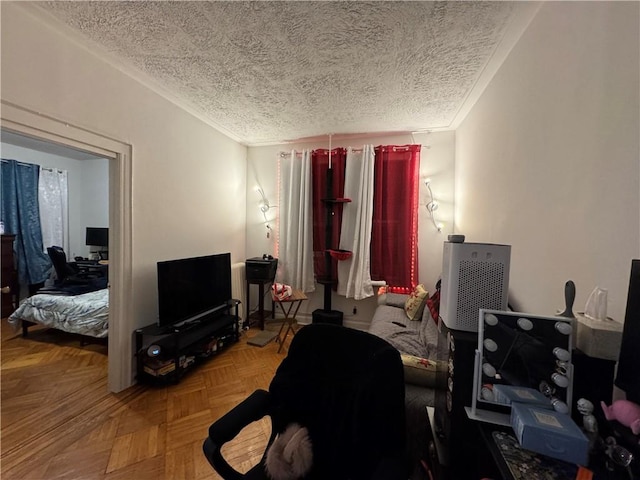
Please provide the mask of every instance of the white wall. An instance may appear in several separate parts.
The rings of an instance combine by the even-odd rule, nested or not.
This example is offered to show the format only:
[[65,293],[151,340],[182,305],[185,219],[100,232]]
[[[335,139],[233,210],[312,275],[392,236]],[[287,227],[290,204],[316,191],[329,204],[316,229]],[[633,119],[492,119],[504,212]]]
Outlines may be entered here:
[[86,257],[90,256],[90,247],[85,245],[86,239],[86,227],[109,227],[109,210],[108,206],[109,196],[109,165],[107,159],[89,159],[82,161],[82,181],[80,186],[83,198],[87,200],[82,203],[79,214],[82,221],[81,230],[72,233],[74,240],[80,240],[83,247],[82,251],[79,255]]
[[69,244],[66,249],[69,260],[77,255],[85,257],[89,256],[89,247],[85,245],[85,227],[90,226],[108,227],[108,159],[96,159],[78,160],[5,143],[0,143],[2,158],[11,159],[67,171],[69,214]]
[[[379,137],[372,136],[346,139],[332,138],[332,147],[358,147],[364,144],[384,145],[422,144],[421,155],[421,177],[431,177],[433,192],[440,204],[436,217],[445,225],[439,233],[432,223],[425,206],[429,199],[426,188],[421,181],[420,188],[419,229],[419,280],[432,292],[441,273],[442,265],[442,243],[453,229],[454,165],[454,131]],[[247,187],[247,257],[262,256],[265,252],[276,256],[278,208],[272,208],[266,215],[275,233],[268,238],[263,216],[259,208],[261,197],[254,189],[257,185],[263,189],[271,205],[278,205],[278,153],[307,148],[328,148],[328,136],[326,142],[304,143],[249,148]],[[343,312],[345,324],[366,329],[377,305],[375,297],[359,301],[338,296],[334,293],[332,299],[332,307]],[[303,303],[299,314],[302,321],[309,320],[314,310],[323,306],[323,286],[318,285],[314,293],[308,295],[310,300]],[[252,287],[251,308],[255,308],[258,300],[257,287]],[[357,313],[352,314],[355,306]]]
[[608,314],[619,322],[623,320],[632,258],[640,258],[639,45],[639,2],[549,2],[544,5],[468,116],[456,132],[456,231],[465,234],[470,241],[512,244],[510,292],[515,308],[532,313],[553,314],[564,307],[564,283],[570,279],[575,282],[577,291],[574,311],[582,311],[593,287],[598,286],[609,289]]
[[[1,2],[1,34],[2,100],[48,115],[132,146],[132,318],[110,319],[124,323],[127,330],[132,332],[136,327],[156,322],[157,317],[156,261],[229,251],[234,262],[245,259],[246,148],[215,130],[84,49],[31,14],[31,10],[17,2]],[[123,351],[122,356],[133,361],[130,351]]]

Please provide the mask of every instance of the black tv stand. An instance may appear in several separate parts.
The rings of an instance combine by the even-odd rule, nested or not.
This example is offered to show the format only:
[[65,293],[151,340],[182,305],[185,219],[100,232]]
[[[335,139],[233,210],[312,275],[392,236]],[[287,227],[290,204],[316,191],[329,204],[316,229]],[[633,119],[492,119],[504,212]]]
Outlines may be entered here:
[[192,321],[187,320],[179,325],[163,326],[153,324],[136,330],[136,351],[137,381],[145,383],[177,383],[184,374],[194,366],[219,352],[225,347],[239,340],[239,321],[238,310],[239,300],[232,299],[228,301],[225,307],[200,317]]

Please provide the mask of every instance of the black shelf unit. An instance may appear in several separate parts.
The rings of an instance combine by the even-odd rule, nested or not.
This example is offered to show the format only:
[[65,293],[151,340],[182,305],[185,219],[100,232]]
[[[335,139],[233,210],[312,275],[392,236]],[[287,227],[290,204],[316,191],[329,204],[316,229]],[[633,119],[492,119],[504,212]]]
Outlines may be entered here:
[[198,364],[214,356],[227,346],[239,340],[239,323],[238,306],[241,301],[233,299],[228,301],[226,307],[222,310],[183,324],[161,327],[156,324],[149,325],[135,331],[136,354],[136,369],[138,382],[153,384],[177,383],[181,377]]
[[[323,308],[312,311],[312,323],[328,323],[342,325],[343,321],[343,312],[332,309],[332,305],[331,297],[333,288],[337,283],[337,277],[334,276],[332,259],[335,252],[351,253],[344,251],[331,248],[333,235],[333,217],[335,213],[334,206],[350,203],[352,199],[346,198],[322,198],[321,200],[325,207],[327,212],[326,231],[326,249],[324,250],[325,264],[325,275],[317,277],[316,281],[320,284],[324,286],[324,295]],[[328,168],[327,175],[327,196],[333,195],[333,180],[331,167]]]

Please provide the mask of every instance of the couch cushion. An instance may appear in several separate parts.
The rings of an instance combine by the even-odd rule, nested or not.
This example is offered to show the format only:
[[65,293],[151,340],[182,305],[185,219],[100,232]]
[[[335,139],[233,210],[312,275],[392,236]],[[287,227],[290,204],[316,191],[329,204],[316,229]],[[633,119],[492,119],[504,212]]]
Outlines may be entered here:
[[394,307],[386,305],[379,305],[376,310],[373,317],[368,332],[385,339],[401,352],[425,358],[429,358],[429,352],[420,339],[420,330],[421,322],[412,322],[407,319],[403,308]]
[[436,380],[436,361],[423,358],[412,355],[402,354],[401,352],[401,357],[403,365],[405,383],[409,383],[429,387],[434,387]]
[[420,320],[425,307],[425,303],[428,297],[428,292],[421,283],[415,287],[413,292],[409,295],[404,305],[404,309],[407,316],[411,321]]

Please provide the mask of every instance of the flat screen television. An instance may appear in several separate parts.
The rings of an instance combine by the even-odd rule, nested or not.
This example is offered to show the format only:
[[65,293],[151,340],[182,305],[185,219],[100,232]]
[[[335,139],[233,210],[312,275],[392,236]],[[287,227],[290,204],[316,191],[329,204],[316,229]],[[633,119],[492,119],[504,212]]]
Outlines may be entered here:
[[109,235],[108,228],[104,227],[86,227],[86,240],[85,244],[88,246],[108,247],[108,243]]
[[615,385],[626,393],[627,399],[640,404],[640,259],[633,259],[631,265],[631,269],[623,331],[620,351],[619,355]]
[[231,265],[230,252],[212,255],[157,262],[158,300],[159,310],[158,325],[162,327],[184,323],[196,320],[223,308],[231,298]]

